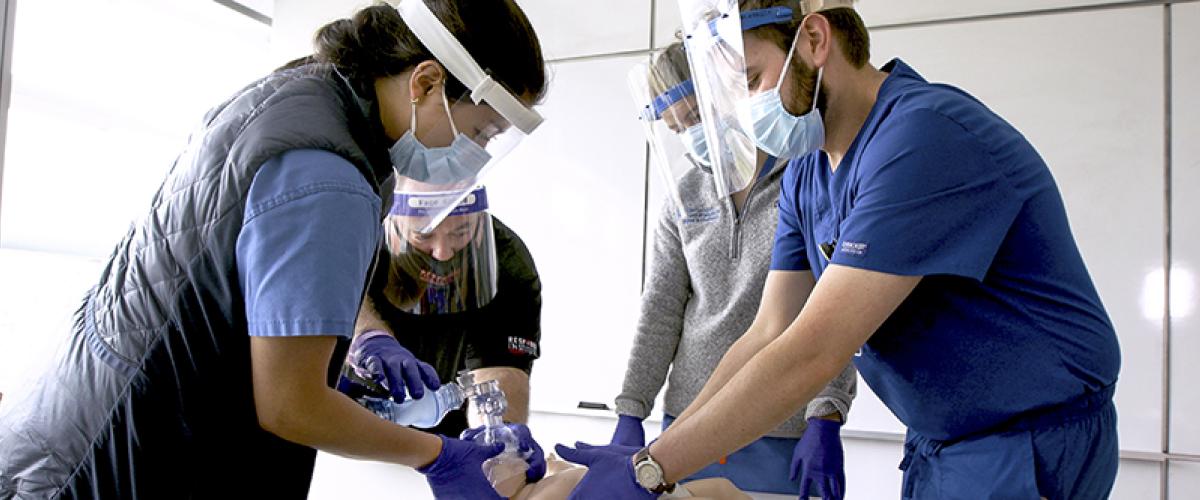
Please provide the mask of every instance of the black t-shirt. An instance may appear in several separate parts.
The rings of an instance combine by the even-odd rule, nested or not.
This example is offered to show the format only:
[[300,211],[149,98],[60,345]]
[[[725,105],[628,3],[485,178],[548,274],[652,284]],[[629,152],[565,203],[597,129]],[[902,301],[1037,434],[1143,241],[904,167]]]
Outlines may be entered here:
[[[399,342],[419,359],[433,366],[443,383],[454,381],[459,371],[490,367],[512,367],[530,373],[533,362],[540,354],[541,284],[532,256],[519,236],[493,216],[498,269],[496,295],[490,303],[477,310],[451,314],[415,315],[396,309],[383,293],[387,280],[389,252],[383,249],[368,291],[376,310],[392,331]],[[447,415],[440,425],[428,431],[456,438],[467,426],[465,410],[456,410]]]

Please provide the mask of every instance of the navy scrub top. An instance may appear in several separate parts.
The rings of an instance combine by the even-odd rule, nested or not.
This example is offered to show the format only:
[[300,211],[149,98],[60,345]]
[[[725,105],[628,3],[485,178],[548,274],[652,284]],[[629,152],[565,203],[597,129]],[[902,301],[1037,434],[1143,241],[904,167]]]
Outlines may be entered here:
[[899,59],[882,68],[889,73],[870,114],[837,170],[832,171],[824,153],[818,152],[793,160],[783,178],[772,270],[812,271],[817,279],[830,263],[897,275],[924,276],[920,284],[865,345],[854,361],[861,375],[881,399],[911,430],[933,439],[945,440],[996,429],[1020,414],[1056,405],[1115,384],[1121,358],[1116,336],[1072,236],[1062,198],[1045,162],[1020,132],[968,94],[950,86],[929,83]]

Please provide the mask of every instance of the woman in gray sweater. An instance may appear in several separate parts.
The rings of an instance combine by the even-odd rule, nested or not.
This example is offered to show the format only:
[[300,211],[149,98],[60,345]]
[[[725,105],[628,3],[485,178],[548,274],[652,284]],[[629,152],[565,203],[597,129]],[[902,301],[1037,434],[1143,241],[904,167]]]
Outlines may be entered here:
[[[717,184],[728,180],[714,177],[700,124],[691,76],[682,44],[678,42],[655,54],[642,82],[630,79],[649,103],[642,113],[654,151],[672,186],[658,218],[653,245],[653,256],[644,286],[638,328],[620,395],[615,399],[619,420],[611,443],[644,447],[642,422],[651,412],[657,395],[670,373],[665,396],[664,428],[693,401],[728,348],[748,329],[754,319],[769,268],[778,214],[779,183],[786,163],[757,150],[752,176],[747,172],[748,186],[723,197]],[[807,493],[829,497],[827,484],[844,492],[844,472],[839,431],[855,395],[856,374],[850,366],[799,414],[795,415],[771,433],[690,478],[727,477],[743,490],[793,494],[799,494],[803,477]],[[753,57],[764,75],[778,75],[786,55],[779,48],[765,47]],[[770,397],[770,387],[763,387],[763,397]]]

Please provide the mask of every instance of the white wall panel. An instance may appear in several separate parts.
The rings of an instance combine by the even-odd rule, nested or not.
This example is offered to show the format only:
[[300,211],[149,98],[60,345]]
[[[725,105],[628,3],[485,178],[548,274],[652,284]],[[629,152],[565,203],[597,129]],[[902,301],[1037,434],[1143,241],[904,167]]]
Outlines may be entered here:
[[1200,60],[1200,3],[1190,3],[1173,6],[1173,129],[1173,269],[1171,278],[1172,332],[1171,452],[1200,454],[1200,391],[1196,390],[1195,381],[1200,380],[1200,363],[1195,362],[1200,349],[1200,296],[1197,291],[1200,272],[1200,144],[1197,140],[1200,134],[1200,65],[1195,64]]
[[48,367],[56,350],[69,335],[73,313],[77,310],[86,291],[98,281],[104,263],[95,259],[0,248],[0,354],[0,393],[4,394],[0,404],[0,415],[22,399],[23,392]]
[[[868,27],[986,15],[1001,14],[1093,5],[1118,3],[1122,0],[974,0],[970,1],[910,0],[900,2],[889,0],[860,0],[856,7]],[[680,24],[678,2],[674,0],[656,0],[655,39],[656,46],[665,46]]]
[[1200,463],[1188,462],[1172,462],[1169,466],[1169,481],[1168,486],[1169,498],[1186,500],[1200,497]]
[[655,0],[655,34],[655,46],[660,48],[664,47],[677,40],[676,33],[681,27],[680,11],[677,0]]
[[312,41],[317,29],[334,20],[349,17],[358,9],[372,4],[372,0],[275,0],[271,40],[273,57],[281,64],[292,59],[311,54],[313,50]]
[[1123,460],[1120,464],[1114,488],[1109,498],[1113,500],[1143,500],[1160,498],[1162,491],[1160,469],[1163,465],[1158,463]]
[[896,499],[901,497],[902,473],[898,467],[903,457],[903,444],[898,442],[888,442],[843,438],[843,443],[845,454],[846,500],[865,500]]
[[[583,2],[552,0],[516,0],[526,14],[538,35],[545,56],[548,60],[646,49],[650,42],[650,8],[648,3],[641,0],[616,0],[601,2]],[[276,0],[273,27],[273,54],[281,61],[308,54],[311,50],[312,37],[316,30],[327,22],[352,15],[357,9],[373,4],[373,0]]]
[[[970,92],[1022,131],[1047,161],[1064,196],[1073,231],[1121,340],[1123,363],[1117,397],[1123,448],[1157,452],[1160,447],[1161,407],[1162,307],[1154,308],[1154,291],[1161,292],[1163,201],[1163,27],[1161,7],[1146,7],[889,30],[874,33],[873,61],[879,65],[898,55],[931,81],[949,82]],[[1119,31],[1137,36],[1113,37]]]
[[574,1],[553,0],[516,0],[525,11],[540,38],[547,60],[647,49],[650,42],[651,17],[650,2],[643,0]]
[[926,0],[908,0],[899,2],[892,0],[860,0],[856,6],[868,26],[954,18],[970,16],[1001,14],[1104,4],[1118,3],[1123,0],[982,0],[960,1]]
[[6,136],[4,172],[3,246],[100,257],[107,255],[135,218],[144,215],[159,184],[206,111],[270,69],[267,56],[269,31],[266,26],[214,2],[160,2],[147,0],[112,2],[66,0],[59,2],[19,2],[13,44],[12,91]]
[[641,55],[553,64],[552,87],[541,111],[547,119],[540,129],[526,140],[488,184],[494,213],[520,234],[532,252],[543,282],[542,358],[535,364],[532,403],[536,409],[572,412],[579,401],[611,402],[618,393],[635,328],[640,293],[646,156],[643,135],[627,90],[625,76],[632,65],[642,60]]

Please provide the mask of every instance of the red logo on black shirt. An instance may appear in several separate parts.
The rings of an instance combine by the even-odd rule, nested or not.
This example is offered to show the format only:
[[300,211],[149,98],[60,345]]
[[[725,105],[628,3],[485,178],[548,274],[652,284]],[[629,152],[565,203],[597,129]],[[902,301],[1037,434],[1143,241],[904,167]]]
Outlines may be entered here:
[[536,342],[520,337],[508,337],[508,348],[509,352],[515,355],[537,356],[538,346]]

